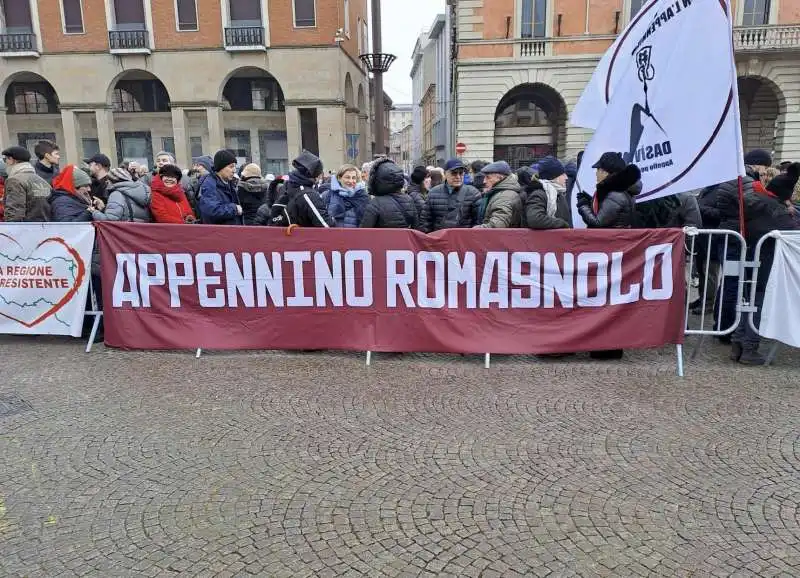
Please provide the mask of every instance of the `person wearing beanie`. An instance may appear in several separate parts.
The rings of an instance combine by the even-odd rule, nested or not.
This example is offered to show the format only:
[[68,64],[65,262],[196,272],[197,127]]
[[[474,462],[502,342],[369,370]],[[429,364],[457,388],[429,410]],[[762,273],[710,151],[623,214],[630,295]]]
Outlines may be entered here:
[[525,216],[524,220],[528,228],[535,230],[542,230],[570,228],[571,224],[571,213],[567,191],[567,176],[565,167],[559,160],[551,156],[540,159],[536,164],[536,168],[531,167],[531,171],[538,175],[538,181],[540,185],[529,193],[524,206]]
[[151,200],[151,192],[143,182],[135,181],[129,171],[123,168],[113,168],[108,175],[108,201],[104,210],[93,209],[92,213],[92,221],[114,221],[148,223],[153,221],[150,208]]
[[323,173],[324,168],[321,160],[311,152],[304,150],[299,156],[292,161],[293,170],[289,173],[287,181],[283,184],[283,190],[276,202],[272,205],[269,224],[273,226],[287,227],[294,225],[305,227],[334,227],[335,223],[328,214],[326,205],[315,188],[316,181]]
[[202,181],[198,206],[202,222],[207,224],[228,225],[243,225],[243,208],[239,199],[234,180],[237,159],[233,152],[223,148],[215,154],[213,158],[212,173]]
[[539,179],[533,167],[523,167],[517,173],[523,191],[521,197],[523,204],[522,226],[535,230],[545,230],[571,228],[571,212],[565,188],[562,192],[560,187],[551,182],[547,182],[547,189],[545,189],[545,183]]
[[202,182],[207,176],[213,172],[213,157],[206,155],[194,159],[192,167],[193,175],[188,177],[184,183],[182,180],[182,188],[183,188],[195,215],[199,215],[198,202]]
[[269,185],[261,175],[261,170],[259,166],[255,164],[248,164],[243,167],[238,184],[237,189],[240,202],[243,208],[243,220],[245,225],[255,225],[258,209],[266,202]]
[[51,220],[51,212],[48,199],[51,193],[51,185],[37,174],[30,162],[31,154],[24,147],[14,146],[2,151],[3,160],[6,165],[8,176],[5,182],[5,205],[3,219],[7,222],[45,222]]
[[92,198],[91,193],[92,180],[86,173],[74,165],[67,165],[54,179],[52,192],[48,200],[52,213],[52,221],[57,222],[89,222],[93,220],[93,212],[97,210],[102,211],[105,207],[102,200]]
[[516,174],[512,172],[511,168],[506,161],[496,161],[485,166],[482,170],[486,191],[479,201],[478,223],[474,228],[520,228],[522,221],[522,205],[520,195],[522,191]]
[[793,212],[793,206],[791,202],[794,191],[800,176],[800,163],[790,163],[784,172],[777,175],[766,185],[766,190],[773,194]]
[[153,176],[152,183],[150,205],[153,221],[157,223],[184,224],[192,224],[198,221],[180,183],[182,172],[178,166],[168,164],[161,167],[158,174]]
[[416,205],[418,214],[421,214],[423,208],[429,191],[425,187],[425,183],[429,176],[429,172],[425,166],[416,166],[413,170],[410,176],[410,183],[407,187],[407,192]]
[[389,159],[383,158],[375,162],[370,173],[369,189],[373,196],[366,208],[361,224],[361,228],[388,228],[417,229],[419,222],[419,218],[416,206],[410,196],[404,192],[405,180],[402,169]]
[[452,158],[445,163],[445,182],[433,187],[429,193],[420,216],[420,230],[426,233],[452,228],[470,228],[480,223],[478,219],[480,191],[471,185],[464,184],[464,176],[467,168],[459,158]]

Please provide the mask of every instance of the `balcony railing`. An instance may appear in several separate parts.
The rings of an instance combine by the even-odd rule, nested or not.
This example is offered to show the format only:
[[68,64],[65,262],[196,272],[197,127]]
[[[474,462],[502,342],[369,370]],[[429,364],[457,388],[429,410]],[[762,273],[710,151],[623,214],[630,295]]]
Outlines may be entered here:
[[109,46],[112,51],[117,50],[123,51],[132,50],[149,50],[149,35],[147,30],[129,30],[125,31],[109,31]]
[[232,47],[253,47],[255,48],[264,47],[264,27],[229,27],[225,29],[225,46],[229,48]]
[[4,34],[0,34],[0,52],[4,53],[15,52],[34,52],[38,51],[36,39],[36,35],[32,33],[8,33]]
[[775,25],[773,26],[743,27],[737,27],[734,31],[734,45],[736,51],[763,51],[796,49],[800,48],[800,25]]
[[548,41],[543,39],[539,40],[525,39],[519,43],[519,56],[524,58],[531,57],[540,57],[548,54]]

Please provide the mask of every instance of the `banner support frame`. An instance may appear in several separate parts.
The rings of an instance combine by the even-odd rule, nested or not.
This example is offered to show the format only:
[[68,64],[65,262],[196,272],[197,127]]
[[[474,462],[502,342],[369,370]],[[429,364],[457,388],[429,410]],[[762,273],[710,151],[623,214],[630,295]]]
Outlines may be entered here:
[[684,367],[683,348],[683,344],[676,344],[677,366],[677,376],[683,378],[684,376]]

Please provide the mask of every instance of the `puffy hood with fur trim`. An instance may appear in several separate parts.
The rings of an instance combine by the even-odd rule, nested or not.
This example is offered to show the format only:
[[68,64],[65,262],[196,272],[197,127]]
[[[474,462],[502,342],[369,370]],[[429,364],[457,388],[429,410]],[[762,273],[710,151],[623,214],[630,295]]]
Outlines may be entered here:
[[292,161],[292,167],[304,176],[313,179],[319,178],[323,171],[323,162],[315,155],[305,149],[297,158]]
[[608,176],[596,186],[596,195],[600,203],[611,192],[626,192],[632,196],[638,195],[642,191],[641,181],[641,170],[634,164],[630,164],[626,168],[619,172]]

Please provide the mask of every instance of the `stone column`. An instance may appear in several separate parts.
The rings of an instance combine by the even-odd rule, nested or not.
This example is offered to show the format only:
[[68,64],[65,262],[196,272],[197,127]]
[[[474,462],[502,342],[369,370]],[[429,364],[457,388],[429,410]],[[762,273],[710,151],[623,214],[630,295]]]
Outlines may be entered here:
[[172,116],[172,124],[176,161],[179,167],[191,167],[191,158],[189,146],[189,141],[187,129],[187,118],[185,108],[176,107],[171,110]]
[[299,155],[302,150],[302,140],[301,136],[299,110],[297,106],[293,106],[287,105],[285,108],[288,157],[289,165]]
[[224,147],[224,137],[222,115],[222,109],[218,106],[213,107],[207,107],[207,118],[209,141],[209,154],[213,157],[216,152]]
[[317,107],[318,137],[320,156],[326,170],[336,170],[346,162],[346,129],[345,106],[327,106],[325,107]]
[[113,110],[109,108],[95,109],[97,125],[97,131],[100,151],[109,157],[113,166],[117,166],[118,160],[116,142],[116,136],[114,124]]
[[[250,162],[257,164],[261,166],[262,164],[259,137],[259,132],[258,128],[250,128],[250,150],[251,148]],[[263,165],[261,168],[263,169]]]
[[4,148],[12,144],[11,137],[9,129],[7,115],[7,111],[5,107],[0,107],[0,142]]
[[81,144],[78,134],[78,125],[75,111],[70,109],[63,109],[62,107],[61,112],[63,136],[62,150],[64,151],[66,159],[61,164],[70,163],[80,165],[81,158],[83,153]]

